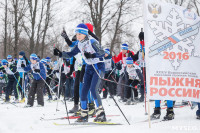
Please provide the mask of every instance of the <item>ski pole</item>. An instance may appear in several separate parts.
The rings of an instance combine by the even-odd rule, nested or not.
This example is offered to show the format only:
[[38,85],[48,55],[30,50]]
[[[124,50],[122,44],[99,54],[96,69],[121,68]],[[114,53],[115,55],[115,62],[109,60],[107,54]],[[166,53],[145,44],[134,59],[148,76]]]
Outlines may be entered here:
[[[128,120],[123,112],[119,106],[116,101],[113,97],[111,94],[112,98],[116,104],[118,108],[122,114],[129,125],[130,125],[129,121]],[[92,65],[95,71],[101,80],[102,79],[104,78],[101,78],[101,77],[96,69],[92,63]]]
[[[144,87],[144,92],[145,106],[145,115],[148,115],[146,107],[146,81],[145,77],[146,73],[145,72],[145,67],[144,69],[145,66],[144,65],[145,61],[144,61],[143,66],[143,73]],[[144,49],[143,51],[144,44],[144,40],[141,41],[142,45],[142,52],[144,55]],[[143,28],[140,30],[143,31]],[[144,60],[144,57],[143,59]]]
[[[59,58],[61,64],[59,64],[60,68],[59,69],[59,75],[60,73],[59,78],[58,91],[58,98],[59,96],[60,91],[61,77],[61,70],[63,62],[63,58]],[[57,100],[56,111],[58,111],[58,102]],[[62,47],[62,52],[63,50],[64,45]],[[63,44],[64,44],[64,40],[63,39]],[[63,28],[64,30],[64,25]]]
[[69,114],[66,102],[65,95],[64,93],[64,101],[66,110],[68,121],[68,122],[70,126]]

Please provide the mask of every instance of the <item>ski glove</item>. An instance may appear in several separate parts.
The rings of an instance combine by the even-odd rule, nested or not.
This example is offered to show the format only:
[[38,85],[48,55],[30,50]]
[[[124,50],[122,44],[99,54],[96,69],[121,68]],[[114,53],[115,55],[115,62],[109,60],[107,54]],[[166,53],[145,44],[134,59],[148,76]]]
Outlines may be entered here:
[[54,69],[53,74],[58,73],[59,73],[59,70],[55,70]]
[[133,56],[132,52],[129,52],[128,55],[128,57],[132,57]]
[[144,39],[144,32],[140,32],[138,38],[139,36],[140,41],[143,41]]
[[119,70],[123,69],[122,68],[122,64],[118,63],[116,63],[116,68]]
[[87,59],[94,58],[95,58],[95,54],[92,54],[88,52],[85,52],[84,54]]
[[21,68],[24,68],[25,66],[25,64],[21,64]]
[[40,73],[40,69],[36,69],[34,70],[36,73]]
[[65,30],[63,30],[63,33],[62,31],[61,36],[65,39],[69,39],[67,34]]
[[54,50],[54,55],[57,56],[62,57],[62,52],[56,48]]
[[25,55],[23,57],[26,62],[26,66],[27,64],[28,66],[29,62]]

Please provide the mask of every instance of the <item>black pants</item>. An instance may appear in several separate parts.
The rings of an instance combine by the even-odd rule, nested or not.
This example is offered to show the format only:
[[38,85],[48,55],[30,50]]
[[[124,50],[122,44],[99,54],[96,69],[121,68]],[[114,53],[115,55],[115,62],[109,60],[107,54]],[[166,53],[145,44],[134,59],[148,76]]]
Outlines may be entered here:
[[80,77],[81,71],[76,71],[76,75],[74,85],[74,104],[77,105],[78,105],[79,101],[79,89],[80,81]]
[[9,95],[13,94],[12,93],[12,90],[14,90],[14,94],[16,99],[18,99],[18,95],[16,87],[17,81],[16,80],[12,80],[8,79],[8,83],[6,89],[6,101],[7,101],[11,100],[9,99]]
[[37,93],[37,99],[38,105],[40,105],[44,106],[43,90],[45,84],[43,80],[36,80],[34,79],[32,83],[31,88],[28,95],[28,105],[29,103],[32,107],[34,104],[35,93],[36,95]]
[[18,83],[19,81],[18,88],[18,89],[21,94],[21,98],[23,99],[24,98],[24,94],[25,88],[21,88],[25,86],[22,84],[22,82],[23,78],[19,77],[21,78],[17,78],[19,79]]
[[65,95],[65,87],[66,77],[64,73],[61,74],[61,79],[60,83],[59,92],[58,98],[60,98],[61,93],[63,95]]
[[87,65],[83,65],[81,70],[80,77],[80,82],[83,83],[83,79],[85,72],[85,66]]
[[[131,89],[133,89],[135,99],[137,96],[138,98],[138,92],[136,88],[126,87],[126,97],[127,99],[131,98]],[[130,86],[134,87],[139,84],[139,81],[137,80],[130,80],[129,78],[128,83],[128,85],[132,85]]]
[[[46,89],[49,97],[49,98],[52,98],[51,91],[50,91],[50,88],[48,87],[48,85],[50,86],[50,82],[51,82],[51,77],[50,78],[48,77],[46,78],[46,82],[47,84],[45,84],[45,88]],[[48,85],[47,84],[48,84]]]

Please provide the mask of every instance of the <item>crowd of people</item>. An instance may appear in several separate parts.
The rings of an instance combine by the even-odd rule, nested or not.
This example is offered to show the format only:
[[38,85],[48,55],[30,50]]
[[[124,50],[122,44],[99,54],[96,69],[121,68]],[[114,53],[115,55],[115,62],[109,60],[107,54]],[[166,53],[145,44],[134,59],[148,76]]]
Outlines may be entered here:
[[[45,103],[44,99],[44,95],[48,95],[48,100],[60,100],[62,95],[65,100],[74,101],[74,107],[68,111],[81,117],[77,119],[77,122],[88,122],[88,116],[96,115],[95,121],[106,121],[106,117],[102,102],[102,99],[109,98],[116,96],[121,98],[118,100],[126,105],[133,105],[144,101],[146,97],[146,74],[145,53],[144,32],[139,32],[140,45],[140,49],[136,54],[130,50],[128,44],[125,43],[121,45],[121,51],[117,56],[113,50],[112,52],[108,49],[102,49],[102,48],[98,41],[98,37],[93,33],[93,26],[88,23],[85,24],[81,23],[76,27],[74,36],[71,41],[64,29],[61,35],[71,49],[71,50],[67,52],[54,48],[54,56],[58,56],[59,60],[53,62],[50,57],[42,59],[37,55],[33,53],[28,59],[24,51],[19,52],[19,59],[15,59],[9,54],[6,59],[1,60],[0,73],[0,95],[5,94],[5,103],[24,103],[26,96],[28,100],[25,107],[30,107],[34,106],[35,95],[37,95],[37,102],[39,107],[43,107]],[[167,113],[164,119],[169,120],[174,119],[173,101],[167,100]],[[160,101],[155,99],[155,106],[154,113],[151,115],[151,119],[159,119],[161,114]],[[198,109],[196,113],[198,119],[200,119],[200,104],[198,103]],[[14,101],[10,101],[10,96],[14,94]],[[99,96],[103,93],[102,97]]]

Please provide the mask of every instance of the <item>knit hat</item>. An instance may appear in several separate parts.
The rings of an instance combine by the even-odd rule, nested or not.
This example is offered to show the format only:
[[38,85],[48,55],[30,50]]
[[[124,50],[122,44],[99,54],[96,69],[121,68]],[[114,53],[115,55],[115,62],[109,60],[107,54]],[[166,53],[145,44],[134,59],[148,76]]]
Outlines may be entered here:
[[40,62],[46,64],[47,62],[47,60],[43,58]]
[[33,60],[37,60],[38,59],[37,55],[33,53],[33,54],[30,55],[30,59]]
[[50,57],[46,57],[46,61],[49,62],[51,62],[51,58]]
[[92,33],[93,31],[93,25],[89,23],[85,23],[85,24]]
[[80,33],[81,34],[88,35],[88,27],[84,24],[83,23],[79,24],[76,28],[75,33]]
[[7,57],[8,61],[10,59],[12,59],[12,57],[13,56],[9,55]]
[[109,49],[105,49],[105,54],[106,52],[109,56],[110,54],[110,50]]
[[130,57],[129,56],[126,60],[126,64],[133,64],[133,59]]
[[19,55],[24,56],[25,56],[25,52],[24,51],[20,51],[19,54]]
[[7,65],[8,63],[9,62],[5,59],[4,59],[1,61],[2,65]]
[[126,50],[128,50],[128,44],[125,44],[125,43],[121,45],[121,49]]

